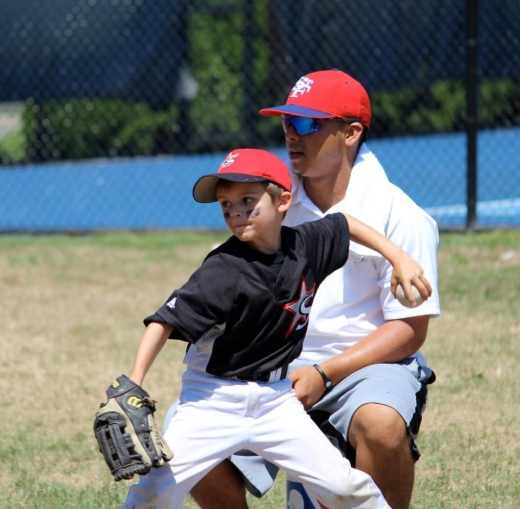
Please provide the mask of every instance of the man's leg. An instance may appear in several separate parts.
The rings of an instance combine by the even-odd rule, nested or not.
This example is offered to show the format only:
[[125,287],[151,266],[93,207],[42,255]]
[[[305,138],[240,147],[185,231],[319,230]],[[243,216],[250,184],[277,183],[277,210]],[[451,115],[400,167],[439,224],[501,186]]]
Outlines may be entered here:
[[411,450],[411,440],[407,432],[405,423],[399,413],[392,408],[378,404],[365,404],[356,411],[351,422],[349,432],[349,441],[356,451],[356,468],[369,474],[383,493],[389,505],[394,509],[407,509],[410,503],[414,481],[414,461]]
[[224,460],[212,470],[192,488],[191,495],[200,507],[202,509],[248,509],[246,498],[246,491],[244,482],[242,476],[236,467],[228,460]]

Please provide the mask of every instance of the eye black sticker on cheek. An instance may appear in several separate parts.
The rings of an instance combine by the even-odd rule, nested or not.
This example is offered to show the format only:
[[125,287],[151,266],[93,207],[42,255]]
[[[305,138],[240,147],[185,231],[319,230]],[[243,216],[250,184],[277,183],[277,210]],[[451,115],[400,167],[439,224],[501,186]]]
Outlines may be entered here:
[[225,220],[229,219],[230,215],[230,213],[229,212],[225,212],[224,211],[223,216]]
[[261,208],[257,208],[252,210],[247,211],[247,216],[253,218],[254,218],[260,215],[261,211]]

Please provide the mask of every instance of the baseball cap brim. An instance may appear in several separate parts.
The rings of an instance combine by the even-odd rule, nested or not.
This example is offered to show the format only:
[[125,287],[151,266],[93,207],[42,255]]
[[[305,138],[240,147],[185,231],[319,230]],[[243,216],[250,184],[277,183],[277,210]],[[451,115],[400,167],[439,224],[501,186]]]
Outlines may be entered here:
[[202,203],[209,203],[217,201],[216,189],[216,185],[219,179],[242,183],[251,183],[269,181],[269,179],[261,176],[253,176],[241,174],[227,173],[222,173],[220,174],[212,174],[201,177],[195,184],[193,190],[193,196],[196,201]]
[[267,116],[280,116],[284,114],[314,118],[332,118],[336,117],[332,114],[319,111],[312,109],[290,104],[289,104],[268,108],[262,109],[258,112],[262,115]]

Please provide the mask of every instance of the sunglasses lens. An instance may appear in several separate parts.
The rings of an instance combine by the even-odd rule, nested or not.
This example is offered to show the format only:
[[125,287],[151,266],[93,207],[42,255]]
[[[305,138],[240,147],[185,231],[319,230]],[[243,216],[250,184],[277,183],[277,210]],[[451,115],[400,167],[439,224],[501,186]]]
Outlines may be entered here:
[[284,128],[286,132],[292,124],[297,133],[301,136],[313,133],[319,131],[320,125],[315,119],[306,117],[293,116],[285,115],[283,118]]

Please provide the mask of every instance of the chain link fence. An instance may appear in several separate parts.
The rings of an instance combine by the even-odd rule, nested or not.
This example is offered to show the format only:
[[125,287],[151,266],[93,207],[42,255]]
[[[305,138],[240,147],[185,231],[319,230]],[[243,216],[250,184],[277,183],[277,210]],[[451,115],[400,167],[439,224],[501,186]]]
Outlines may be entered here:
[[283,157],[284,138],[279,120],[259,116],[258,109],[284,103],[289,91],[300,76],[319,69],[340,68],[364,83],[372,99],[373,119],[368,142],[392,180],[435,217],[441,228],[520,227],[520,1],[375,0],[353,4],[338,0],[198,0],[4,0],[0,26],[0,231],[16,231],[169,228],[225,228],[215,209],[193,203],[190,189],[198,176],[215,170],[226,151],[241,146],[268,148]]

